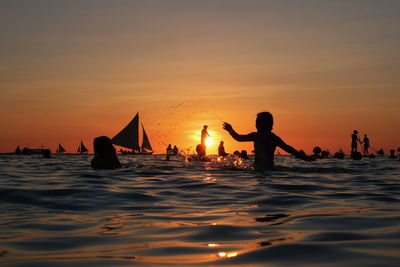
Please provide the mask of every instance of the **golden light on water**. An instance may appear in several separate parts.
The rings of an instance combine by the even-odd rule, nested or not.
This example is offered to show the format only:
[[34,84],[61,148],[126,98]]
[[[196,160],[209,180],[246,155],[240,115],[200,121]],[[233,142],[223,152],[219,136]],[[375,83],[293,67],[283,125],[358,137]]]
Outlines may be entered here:
[[218,255],[220,257],[227,257],[225,258],[236,257],[238,255],[237,252],[228,252],[230,253],[224,252],[219,252]]
[[220,245],[215,243],[211,243],[207,245],[209,246],[207,247],[217,247]]

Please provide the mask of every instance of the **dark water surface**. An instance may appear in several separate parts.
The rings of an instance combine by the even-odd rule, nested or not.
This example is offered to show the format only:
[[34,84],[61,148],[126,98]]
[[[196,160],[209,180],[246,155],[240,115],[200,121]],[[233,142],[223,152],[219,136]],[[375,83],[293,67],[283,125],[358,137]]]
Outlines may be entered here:
[[278,170],[271,172],[258,172],[244,169],[224,168],[223,164],[195,162],[184,164],[181,160],[163,161],[163,156],[120,156],[124,168],[116,171],[93,170],[88,167],[92,156],[70,155],[56,155],[49,159],[33,156],[0,155],[0,266],[235,266],[400,266],[400,162],[386,157],[358,161],[329,159],[311,163],[298,161],[290,157],[281,156],[276,159]]

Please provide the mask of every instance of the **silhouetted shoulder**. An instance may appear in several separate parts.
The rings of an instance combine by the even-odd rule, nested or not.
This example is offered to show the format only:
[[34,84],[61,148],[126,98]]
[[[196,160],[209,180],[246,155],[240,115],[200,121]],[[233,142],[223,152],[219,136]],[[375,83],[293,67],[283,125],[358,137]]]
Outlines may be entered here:
[[279,136],[272,132],[271,131],[270,136],[271,138],[276,145],[284,144],[284,142]]

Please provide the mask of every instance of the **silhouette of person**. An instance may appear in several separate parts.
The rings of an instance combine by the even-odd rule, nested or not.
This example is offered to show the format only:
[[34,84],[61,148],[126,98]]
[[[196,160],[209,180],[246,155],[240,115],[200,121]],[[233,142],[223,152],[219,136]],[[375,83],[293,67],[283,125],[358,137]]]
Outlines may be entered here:
[[169,161],[170,160],[170,156],[172,153],[172,149],[171,144],[169,144],[166,150],[166,160]]
[[220,141],[220,144],[218,148],[218,156],[223,157],[227,156],[229,154],[225,152],[224,143],[224,141]]
[[172,150],[172,155],[177,156],[179,152],[179,151],[176,145],[175,144]]
[[43,153],[43,157],[46,158],[50,158],[51,156],[51,150],[49,149],[44,149],[42,153]]
[[313,148],[313,155],[311,155],[311,157],[313,160],[320,159],[322,158],[321,154],[320,154],[322,150],[321,149],[319,146],[317,146]]
[[390,152],[389,158],[397,158],[395,155],[395,149],[391,149]]
[[202,130],[201,133],[201,145],[206,146],[207,135],[208,136],[210,136],[208,132],[207,131],[208,126],[206,125],[204,125]]
[[237,150],[233,152],[233,155],[238,158],[240,158],[240,152]]
[[18,145],[15,151],[15,154],[18,155],[19,155],[21,154],[21,150],[19,146]]
[[360,139],[358,135],[358,131],[356,130],[354,130],[353,134],[351,136],[352,141],[351,144],[351,152],[357,152],[358,144],[359,141],[360,143]]
[[91,167],[97,169],[112,169],[121,168],[121,165],[116,154],[116,151],[109,138],[110,137],[104,136],[99,136],[101,137],[96,137],[93,142],[95,156],[92,160],[91,163]]
[[196,150],[198,157],[199,160],[205,160],[206,152],[206,148],[203,144],[199,144],[196,146]]
[[327,150],[322,150],[321,153],[321,159],[325,159],[329,158],[329,156],[330,152]]
[[364,155],[367,156],[369,155],[369,151],[368,151],[370,146],[370,142],[369,139],[365,133],[363,141],[361,142],[363,145],[363,147]]
[[301,153],[292,147],[286,144],[280,137],[276,135],[272,132],[273,126],[273,117],[271,113],[267,112],[262,112],[257,114],[256,123],[257,132],[253,132],[246,135],[240,135],[233,129],[232,125],[226,122],[223,123],[223,129],[229,132],[232,137],[239,142],[243,142],[250,141],[254,142],[255,158],[254,164],[256,169],[272,169],[274,166],[274,153],[277,146],[281,148],[285,151],[295,156],[304,160],[311,160],[309,157]]
[[344,159],[344,155],[345,156],[343,151],[342,150],[341,148],[339,151],[334,154],[334,157],[338,159]]
[[243,159],[249,159],[248,154],[247,156],[247,151],[246,150],[242,150],[240,153],[240,157]]

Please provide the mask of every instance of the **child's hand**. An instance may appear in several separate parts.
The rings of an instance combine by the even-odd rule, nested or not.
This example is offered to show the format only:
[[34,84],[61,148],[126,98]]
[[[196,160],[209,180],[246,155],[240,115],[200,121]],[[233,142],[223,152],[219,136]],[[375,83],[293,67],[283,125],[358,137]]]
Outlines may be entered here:
[[232,125],[226,122],[224,122],[223,125],[223,129],[227,131],[228,131],[228,132],[233,130]]

